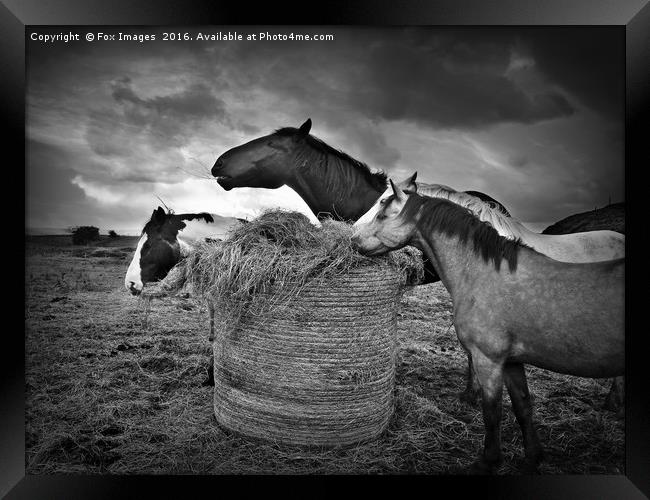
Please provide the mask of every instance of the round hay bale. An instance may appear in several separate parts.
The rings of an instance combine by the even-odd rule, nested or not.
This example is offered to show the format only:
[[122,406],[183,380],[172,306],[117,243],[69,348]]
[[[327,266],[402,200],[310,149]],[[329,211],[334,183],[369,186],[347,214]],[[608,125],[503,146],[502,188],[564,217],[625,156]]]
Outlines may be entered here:
[[179,268],[180,278],[173,283],[190,286],[195,293],[213,303],[215,312],[214,365],[214,407],[217,421],[227,428],[250,436],[297,444],[320,445],[344,445],[371,439],[383,431],[392,415],[397,311],[402,291],[410,277],[423,274],[421,259],[409,252],[393,252],[389,255],[373,258],[360,255],[351,244],[352,227],[344,222],[325,221],[317,228],[303,214],[276,210],[267,212],[255,219],[234,229],[226,240],[217,245],[207,243],[198,245]]
[[[244,314],[234,328],[217,330],[214,345],[214,408],[217,421],[227,428],[250,436],[301,445],[346,445],[375,438],[384,431],[392,414],[395,365],[397,311],[402,289],[402,277],[396,268],[367,264],[340,275],[308,283],[281,307],[274,308],[262,317]],[[274,294],[273,288],[265,293]]]

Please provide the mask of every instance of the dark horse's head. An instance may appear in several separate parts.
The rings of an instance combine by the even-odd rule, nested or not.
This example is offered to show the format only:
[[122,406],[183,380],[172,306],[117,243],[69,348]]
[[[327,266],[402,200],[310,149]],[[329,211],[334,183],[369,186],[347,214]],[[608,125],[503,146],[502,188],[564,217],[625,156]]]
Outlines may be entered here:
[[163,279],[168,273],[179,261],[181,257],[181,245],[178,239],[178,233],[187,225],[182,221],[201,218],[208,222],[213,222],[212,216],[206,213],[194,214],[183,214],[175,215],[171,211],[167,212],[159,206],[152,214],[150,219],[144,227],[133,258],[128,268],[125,279],[125,286],[132,294],[137,295],[141,293],[146,283]]
[[211,170],[212,175],[217,178],[217,182],[226,190],[238,187],[249,187],[278,188],[285,184],[291,175],[291,170],[287,167],[293,164],[293,154],[297,145],[308,137],[312,124],[310,118],[297,129],[280,129],[273,133],[253,140],[229,150],[222,154],[216,161]]

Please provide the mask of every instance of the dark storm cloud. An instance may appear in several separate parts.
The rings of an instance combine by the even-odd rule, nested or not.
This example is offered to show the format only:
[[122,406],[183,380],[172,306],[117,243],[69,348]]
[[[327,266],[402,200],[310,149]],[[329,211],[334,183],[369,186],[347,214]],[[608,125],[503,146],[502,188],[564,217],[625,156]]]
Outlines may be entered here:
[[574,28],[569,35],[560,29],[536,30],[528,32],[522,41],[540,69],[549,80],[564,88],[583,104],[610,118],[622,119],[625,80],[624,35],[622,28],[606,28],[597,32],[592,28]]
[[169,95],[145,99],[138,96],[132,87],[132,80],[128,77],[123,77],[113,81],[111,95],[119,103],[132,105],[127,108],[126,115],[131,115],[145,123],[151,121],[152,116],[162,119],[175,120],[192,120],[212,118],[218,118],[222,119],[226,116],[225,103],[213,95],[210,89],[204,83],[194,83],[182,91]]
[[532,123],[543,120],[570,116],[574,110],[564,96],[552,90],[529,94],[505,76],[510,60],[507,46],[493,48],[494,52],[482,57],[486,50],[463,43],[464,49],[447,50],[446,46],[419,48],[406,43],[374,49],[369,55],[367,74],[363,77],[368,84],[364,92],[358,92],[350,102],[358,102],[367,114],[389,120],[410,120],[436,128],[479,128],[502,122]]
[[333,112],[357,110],[367,117],[391,120],[410,120],[436,128],[477,128],[503,122],[533,123],[542,120],[564,117],[573,113],[573,108],[564,96],[551,87],[542,90],[522,88],[506,75],[517,40],[516,31],[498,34],[473,33],[465,37],[446,32],[414,29],[410,30],[368,31],[340,36],[347,49],[343,51],[328,47],[285,46],[271,54],[267,46],[258,51],[244,45],[235,48],[237,58],[228,59],[229,64],[245,66],[249,71],[239,71],[239,83],[243,88],[260,84],[291,99],[318,107],[324,104]]
[[134,142],[144,140],[159,148],[169,148],[182,146],[193,132],[194,128],[203,121],[212,120],[228,123],[229,119],[224,102],[213,95],[211,89],[201,83],[192,84],[182,91],[167,95],[142,98],[134,91],[131,79],[124,76],[111,83],[111,96],[118,105],[116,109],[97,109],[89,112],[89,121],[86,135],[89,145],[98,155],[106,157],[132,155]]
[[[408,35],[412,44],[426,48],[434,44],[442,48],[454,59],[458,59],[467,64],[483,65],[488,62],[499,64],[514,49],[530,56],[540,74],[544,76],[549,84],[555,85],[567,91],[582,104],[609,117],[621,118],[625,77],[625,40],[623,27],[570,27],[498,28],[470,28],[449,30],[432,35],[430,30],[412,29]],[[432,42],[434,37],[438,38],[438,42]]]

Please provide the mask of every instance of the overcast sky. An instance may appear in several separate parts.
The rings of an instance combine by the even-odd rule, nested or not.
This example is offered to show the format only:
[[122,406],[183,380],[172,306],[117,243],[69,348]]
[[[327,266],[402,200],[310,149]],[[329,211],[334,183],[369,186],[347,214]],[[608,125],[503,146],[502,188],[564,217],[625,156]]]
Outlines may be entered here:
[[[177,212],[202,211],[249,218],[267,207],[281,206],[308,212],[305,203],[291,190],[234,189],[226,193],[208,174],[216,158],[225,150],[285,126],[298,126],[310,116],[313,135],[399,180],[417,170],[420,181],[447,184],[459,190],[480,190],[498,199],[521,221],[551,223],[569,215],[624,200],[624,37],[620,28],[308,28],[174,28],[174,32],[237,32],[244,35],[263,31],[334,34],[334,41],[162,41],[161,29],[80,29],[81,41],[66,43],[27,42],[27,227],[63,227],[85,225],[139,231],[161,198]],[[154,42],[85,42],[85,32],[155,33]],[[32,29],[36,32],[54,34],[61,29]]]

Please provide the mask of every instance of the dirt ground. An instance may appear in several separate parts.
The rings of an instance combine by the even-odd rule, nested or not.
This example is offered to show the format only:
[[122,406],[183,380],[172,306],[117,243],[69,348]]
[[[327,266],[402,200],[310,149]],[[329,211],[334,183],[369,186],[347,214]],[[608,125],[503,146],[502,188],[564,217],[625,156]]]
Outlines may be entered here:
[[[400,474],[405,473],[462,474],[474,460],[482,444],[483,426],[479,407],[460,402],[457,395],[463,388],[466,359],[451,323],[451,300],[441,283],[412,288],[404,295],[399,319],[395,411],[387,431],[376,441],[345,448],[310,448],[263,442],[231,433],[217,425],[212,410],[212,387],[202,386],[210,361],[206,309],[195,298],[182,296],[148,301],[132,297],[123,287],[123,278],[137,238],[105,238],[89,247],[72,247],[70,236],[54,237],[26,237],[25,300],[26,428],[26,468],[28,474],[77,473],[146,474]],[[602,409],[610,381],[575,378],[528,367],[527,371],[535,409],[535,420],[546,456],[539,472],[543,474],[624,474],[624,417]],[[522,452],[521,437],[505,391],[502,430],[504,462],[498,473],[518,475]]]

